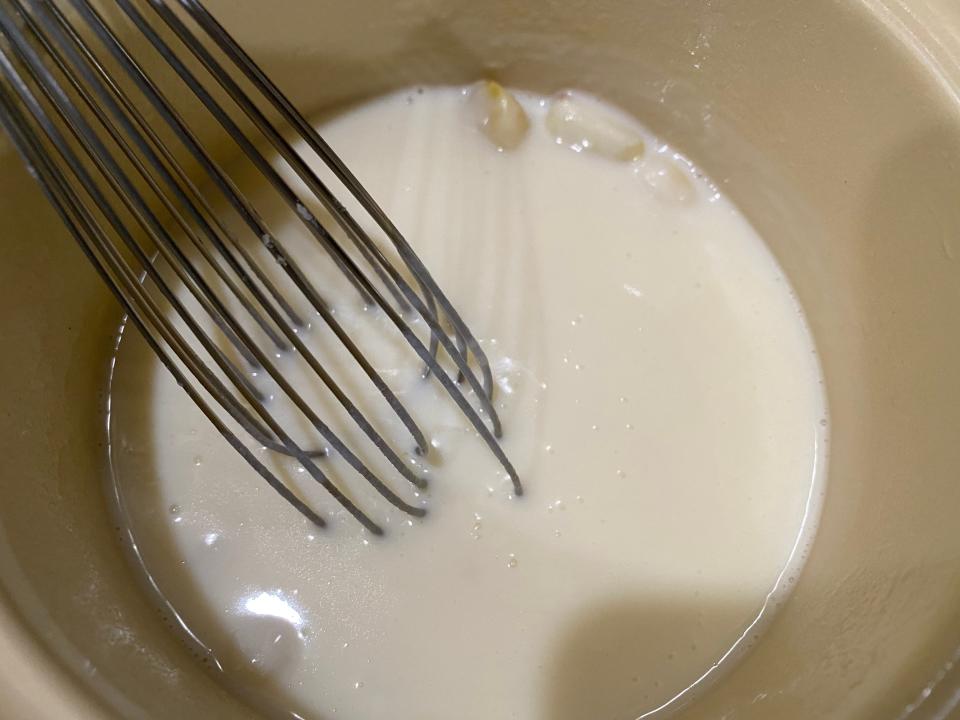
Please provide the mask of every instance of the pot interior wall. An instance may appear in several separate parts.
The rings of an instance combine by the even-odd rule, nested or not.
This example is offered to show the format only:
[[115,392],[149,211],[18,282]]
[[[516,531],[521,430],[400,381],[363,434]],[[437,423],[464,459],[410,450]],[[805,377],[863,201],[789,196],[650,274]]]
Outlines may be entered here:
[[[935,3],[916,3],[917,12],[901,16],[885,4],[834,0],[562,1],[401,0],[393,3],[275,2],[266,13],[260,4],[221,1],[209,6],[302,107],[318,112],[406,84],[466,82],[485,76],[541,92],[579,86],[619,103],[695,160],[738,202],[778,255],[806,310],[821,354],[831,415],[829,482],[819,537],[798,589],[757,648],[700,702],[683,711],[686,718],[896,718],[939,678],[918,716],[960,686],[945,667],[960,644],[960,534],[957,530],[960,406],[960,127],[957,71],[941,63],[949,37],[917,34],[917,17],[938,17]],[[125,560],[103,494],[105,466],[104,389],[119,311],[4,144],[0,153],[0,337],[0,398],[0,498],[0,652],[32,660],[5,662],[8,702],[25,702],[33,717],[44,717],[24,688],[37,679],[98,712],[157,717],[251,717],[186,652],[142,594]]]

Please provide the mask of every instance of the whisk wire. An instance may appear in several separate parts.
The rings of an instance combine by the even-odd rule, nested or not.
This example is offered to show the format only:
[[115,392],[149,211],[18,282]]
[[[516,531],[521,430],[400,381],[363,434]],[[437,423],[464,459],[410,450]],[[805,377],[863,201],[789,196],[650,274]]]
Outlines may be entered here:
[[76,4],[78,11],[86,16],[108,49],[134,81],[138,88],[173,130],[177,137],[200,162],[205,171],[263,245],[315,310],[334,331],[414,438],[420,451],[425,453],[428,447],[422,433],[404,407],[332,316],[326,303],[283,244],[268,228],[254,208],[236,189],[216,163],[212,160],[169,102],[143,71],[95,9],[82,0]]
[[[218,277],[238,299],[247,313],[260,327],[281,353],[288,350],[286,343],[240,290],[232,278],[215,259],[177,208],[159,187],[155,178],[146,168],[117,128],[84,85],[78,80],[56,47],[47,38],[19,1],[14,1],[33,36],[43,47],[73,88],[83,100],[87,108],[94,114],[130,163],[135,167],[176,222],[181,231],[215,271]],[[203,233],[236,273],[245,275],[236,260],[223,245],[221,240],[189,201],[150,147],[118,109],[108,94],[102,92],[98,78],[93,76],[74,52],[72,42],[67,43],[57,27],[51,27],[52,33],[88,83],[97,88],[101,102],[110,109],[133,142],[163,180],[165,184],[188,210]],[[260,290],[253,285],[254,293]]]
[[[262,295],[256,285],[250,282],[253,293],[276,325],[332,392],[348,413],[400,474],[418,487],[425,487],[426,481],[414,474],[359,411],[356,407],[300,339],[295,331],[287,325],[277,311]],[[164,178],[167,184],[190,209],[199,222],[203,222],[199,212],[192,205],[160,162],[136,131],[118,110],[109,97],[103,97],[104,101],[114,110],[130,135],[136,139],[153,166]],[[166,206],[172,209],[172,205],[157,187],[155,181],[133,155],[132,160]],[[122,139],[108,121],[98,114],[101,120],[108,128],[119,144],[129,153]],[[212,229],[207,226],[209,238],[229,257],[229,251],[222,246]],[[202,245],[181,217],[179,223],[196,245]],[[284,350],[283,341],[271,336],[279,350]],[[233,283],[226,283],[238,297],[240,293]],[[422,434],[416,429],[419,444],[424,444]],[[202,253],[211,265],[215,261],[206,253]],[[226,274],[218,267],[219,274],[227,281]],[[57,56],[55,48],[49,48],[53,56]],[[233,263],[234,271],[243,272]],[[69,75],[69,69],[64,71]],[[179,214],[173,211],[179,219]]]
[[[384,311],[433,372],[446,376],[435,360],[434,353],[425,355],[419,340],[401,317],[380,294],[362,271],[244,134],[223,108],[127,0],[118,0],[118,4],[193,92],[264,175],[291,210],[295,212],[326,250],[337,258],[340,265],[349,268],[350,275],[360,287],[367,299]],[[322,201],[331,195],[315,175],[276,131],[209,54],[192,41],[190,47],[267,137],[280,153]],[[437,338],[469,380],[492,424],[494,437],[500,434],[500,424],[495,410],[463,358],[443,332],[436,317],[424,307],[417,296],[410,290],[409,298]],[[324,307],[317,307],[319,313],[369,375],[373,372],[345,333]],[[179,21],[167,11],[161,16],[175,26],[178,35],[192,37]],[[464,408],[473,423],[482,427],[482,421],[464,399]],[[359,228],[342,209],[345,227]],[[462,393],[451,382],[447,391],[462,398]],[[407,284],[394,270],[390,277],[403,286]]]
[[[440,368],[431,352],[427,350],[401,317],[383,298],[353,261],[298,198],[224,110],[128,0],[117,0],[120,6],[138,28],[255,164],[291,209],[301,218],[327,250],[338,256],[354,272],[351,276],[361,283],[363,288],[376,302],[427,366],[435,375],[507,472],[518,495],[523,493],[518,475],[497,441],[501,433],[500,421],[490,399],[493,390],[484,390],[453,343],[441,329],[437,320],[389,263],[391,277],[405,290],[405,294],[471,385],[492,427],[492,432],[444,370]],[[315,290],[306,283],[303,273],[297,272],[291,276],[327,323],[384,394],[386,387],[332,316]],[[424,283],[436,285],[400,235],[401,243],[397,246],[402,256],[409,255],[415,268],[424,272]],[[96,15],[88,0],[70,0],[74,5]],[[217,78],[225,85],[229,77],[221,72]],[[101,18],[97,23],[109,33]],[[235,93],[243,97],[234,83]],[[305,175],[312,174],[303,166]],[[207,54],[206,59],[215,64]]]
[[[91,233],[100,256],[93,255],[96,266],[109,269],[121,279],[126,306],[131,309],[140,327],[145,327],[144,317],[212,397],[216,398],[228,413],[234,405],[225,399],[233,397],[190,347],[138,281],[135,273],[109,241],[104,241],[105,233],[76,199],[76,194],[71,189],[65,195],[74,207],[79,207],[87,228],[95,228]],[[142,251],[132,239],[119,217],[94,184],[80,162],[15,70],[6,55],[0,51],[0,69],[12,82],[21,98],[41,125],[43,131],[117,233],[125,240],[131,240],[128,246],[136,254]],[[382,528],[365,514],[330,481],[311,459],[283,430],[230,368],[228,362],[220,366],[250,405],[254,408],[287,449],[314,478],[352,515],[373,534],[382,534]],[[258,461],[253,466],[275,489],[283,488],[282,496],[289,501],[297,497]],[[170,291],[162,277],[155,273],[152,278],[170,302],[182,313],[182,307],[176,299],[169,297]],[[190,328],[216,360],[219,352],[209,346],[209,339],[202,330]],[[315,521],[317,515],[297,499],[292,505]],[[0,7],[0,29],[9,30],[9,15]],[[239,441],[233,433],[226,432],[225,436],[232,445]],[[190,325],[196,325],[188,313],[180,315]],[[138,257],[149,274],[153,265]],[[169,368],[169,358],[161,351],[159,355]],[[181,372],[173,375],[188,386]],[[201,402],[201,410],[208,414],[209,406]],[[156,342],[147,331],[152,347],[156,348]],[[251,454],[245,451],[242,456],[249,461]],[[422,514],[422,509],[414,508],[413,514]],[[190,396],[196,400],[196,392],[191,389]],[[220,421],[214,424],[220,429],[224,427]],[[248,425],[241,420],[241,427]]]
[[[0,82],[0,121],[64,223],[168,370],[225,439],[274,490],[317,526],[325,522],[262,463],[210,405],[212,399],[252,439],[266,449],[290,456],[351,515],[375,535],[383,531],[316,463],[327,451],[303,449],[267,407],[264,395],[218,345],[171,286],[153,258],[57,127],[64,126],[123,210],[151,242],[160,260],[249,367],[263,372],[337,454],[391,505],[412,516],[424,516],[425,508],[405,502],[351,450],[290,383],[160,221],[134,177],[140,178],[219,282],[219,286],[259,328],[278,354],[294,348],[376,449],[402,477],[420,489],[426,485],[366,417],[300,337],[304,323],[283,294],[244,247],[222,224],[208,201],[64,12],[52,0],[0,0],[0,72],[13,94]],[[397,229],[328,146],[205,9],[196,0],[179,0],[184,10],[318,155],[383,230],[421,291],[419,295],[346,209],[165,1],[148,0],[150,6],[277,151],[345,234],[397,306],[388,301],[372,281],[129,0],[117,0],[123,12],[210,113],[307,228],[366,303],[382,311],[468,419],[506,471],[517,495],[523,493],[519,478],[499,444],[500,422],[492,403],[492,372],[480,345]],[[425,455],[430,448],[420,428],[340,323],[293,256],[267,226],[254,207],[208,153],[175,108],[88,0],[69,0],[72,7],[254,235],[367,376],[414,439],[417,451]],[[229,389],[149,294],[145,276],[234,390]],[[475,395],[479,412],[439,362],[436,353],[441,345]],[[403,317],[412,307],[430,329],[429,349]],[[41,56],[41,51],[99,125],[96,131]],[[141,267],[138,273],[121,254],[110,235],[114,235]],[[79,188],[113,232],[105,230],[78,192]],[[453,328],[453,339],[442,329],[438,306]],[[34,85],[53,113],[52,117],[29,86]],[[483,379],[478,379],[469,363],[472,354]],[[106,146],[102,132],[119,151],[119,158]],[[121,160],[134,170],[135,177],[122,168]],[[70,181],[56,158],[69,170]]]
[[[149,330],[141,307],[130,299],[137,294],[139,283],[127,272],[119,282],[93,249],[110,245],[102,231],[84,207],[62,175],[48,159],[39,141],[5,89],[0,84],[0,122],[43,191],[100,276],[124,308],[134,324],[139,328],[146,341],[176,381],[226,440],[261,477],[289,503],[309,520],[320,527],[327,525],[323,519],[293,493],[262,464],[227,426],[192,385]],[[10,65],[6,54],[0,48],[0,63],[5,75]],[[213,389],[204,385],[209,392]]]
[[387,236],[413,274],[426,289],[429,297],[435,297],[450,320],[458,340],[468,347],[481,367],[484,388],[488,398],[492,399],[494,387],[491,368],[485,353],[474,335],[403,236],[382,209],[333,150],[253,60],[198,0],[179,0],[181,5],[221,50],[234,63],[290,125],[295,128],[311,148],[325,163]]

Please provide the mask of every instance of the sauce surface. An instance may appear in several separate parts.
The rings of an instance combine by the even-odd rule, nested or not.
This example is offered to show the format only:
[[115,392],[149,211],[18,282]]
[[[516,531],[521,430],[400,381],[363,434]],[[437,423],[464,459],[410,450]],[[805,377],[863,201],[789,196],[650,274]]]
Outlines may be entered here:
[[[111,390],[111,453],[119,510],[153,589],[224,678],[278,717],[403,720],[629,720],[666,713],[704,687],[755,640],[798,574],[814,532],[823,477],[826,419],[816,354],[800,308],[774,258],[740,212],[686,161],[619,111],[584,97],[584,107],[642,144],[627,157],[610,157],[549,123],[553,99],[516,93],[530,123],[522,142],[501,150],[478,123],[474,96],[458,87],[407,90],[366,103],[322,124],[321,132],[398,225],[479,338],[493,366],[505,449],[524,481],[525,495],[515,498],[501,468],[435,382],[421,380],[421,366],[380,314],[366,311],[296,220],[286,216],[276,233],[302,250],[335,312],[429,435],[432,457],[420,460],[372,387],[358,379],[315,313],[304,337],[345,379],[353,396],[431,482],[423,494],[388,472],[293,357],[278,358],[283,370],[406,500],[428,506],[427,518],[412,521],[378,498],[334,456],[321,462],[387,531],[386,538],[372,538],[290,460],[256,448],[259,456],[329,518],[328,529],[315,529],[270,489],[219,436],[131,329],[119,342]],[[290,413],[303,441],[323,445]]]

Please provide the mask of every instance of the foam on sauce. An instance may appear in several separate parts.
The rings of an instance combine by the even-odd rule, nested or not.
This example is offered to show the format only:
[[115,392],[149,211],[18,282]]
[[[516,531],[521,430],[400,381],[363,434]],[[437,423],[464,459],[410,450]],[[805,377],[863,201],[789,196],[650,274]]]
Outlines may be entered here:
[[[738,210],[686,161],[618,110],[584,100],[635,142],[629,158],[610,157],[548,130],[551,99],[517,93],[530,119],[525,137],[509,150],[498,149],[477,121],[466,90],[437,88],[401,92],[361,105],[323,124],[322,133],[396,222],[480,339],[493,365],[506,450],[523,478],[526,495],[514,499],[504,473],[436,383],[421,380],[419,364],[381,316],[365,310],[292,216],[274,229],[305,252],[340,320],[359,340],[432,441],[429,463],[403,445],[404,457],[430,478],[430,490],[420,494],[384,469],[382,475],[410,502],[427,504],[427,518],[413,522],[379,499],[334,457],[321,462],[388,531],[382,540],[366,534],[294,462],[257,451],[315,507],[329,514],[329,528],[318,531],[288,506],[226,444],[159,364],[135,330],[122,335],[113,372],[109,429],[117,504],[152,589],[200,653],[228,682],[280,717],[421,720],[625,720],[670,712],[718,676],[753,642],[798,575],[814,532],[824,468],[825,410],[815,349],[789,284],[764,244]],[[369,384],[358,380],[317,316],[305,337],[347,381],[351,395],[401,442],[406,437]],[[325,416],[334,416],[330,399],[292,356],[277,361]],[[365,444],[348,422],[331,422],[358,449]],[[293,413],[299,437],[321,445]]]

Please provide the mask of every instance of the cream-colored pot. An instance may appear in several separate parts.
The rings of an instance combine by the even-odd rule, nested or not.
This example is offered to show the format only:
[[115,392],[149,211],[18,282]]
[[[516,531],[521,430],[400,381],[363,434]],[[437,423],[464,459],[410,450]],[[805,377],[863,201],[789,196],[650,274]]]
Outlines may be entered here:
[[[210,7],[304,109],[316,111],[408,83],[461,83],[485,76],[543,92],[576,85],[618,102],[708,170],[765,236],[800,294],[822,356],[832,422],[828,495],[814,551],[795,593],[755,650],[700,700],[680,713],[682,718],[769,720],[947,718],[960,697],[960,528],[960,2],[949,0],[451,0],[219,2]],[[122,552],[105,500],[104,387],[118,310],[2,139],[0,143],[0,691],[0,718],[249,718],[255,714],[235,700],[192,658],[146,600]]]

